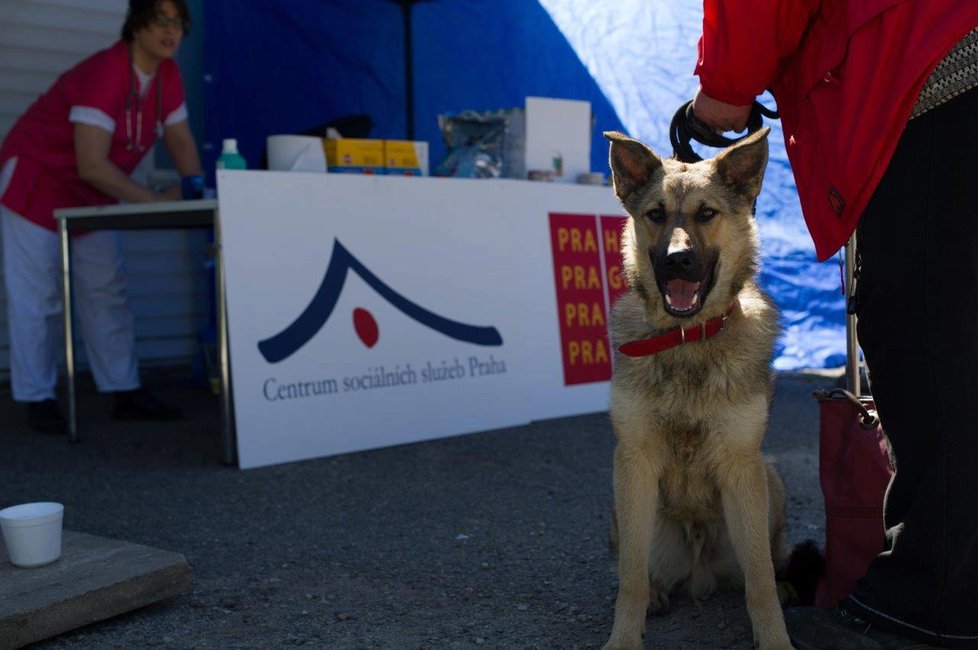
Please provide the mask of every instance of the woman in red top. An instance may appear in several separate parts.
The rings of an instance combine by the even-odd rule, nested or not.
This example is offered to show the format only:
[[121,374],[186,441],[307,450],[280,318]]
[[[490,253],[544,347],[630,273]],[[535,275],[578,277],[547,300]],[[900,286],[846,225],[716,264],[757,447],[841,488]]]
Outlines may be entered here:
[[789,609],[785,616],[792,642],[799,649],[978,647],[978,383],[973,378],[978,359],[978,122],[978,1],[946,0],[705,0],[704,26],[697,69],[701,85],[693,104],[697,117],[718,130],[743,130],[754,97],[770,88],[782,118],[787,149],[805,217],[821,261],[839,249],[858,225],[859,246],[854,305],[873,394],[897,468],[883,506],[887,546],[838,609]]
[[[3,235],[4,277],[7,291],[12,393],[15,400],[29,402],[29,421],[36,430],[65,432],[65,422],[55,401],[57,316],[62,309],[59,285],[60,261],[53,209],[128,201],[144,202],[180,199],[180,187],[160,194],[133,181],[129,175],[161,137],[181,175],[201,175],[198,150],[189,128],[183,87],[174,56],[191,22],[186,0],[131,0],[119,43],[94,54],[63,74],[15,123],[0,148],[0,223]],[[126,296],[126,280],[117,233],[103,231],[75,237],[72,244],[79,323],[98,390],[115,393],[114,415],[119,418],[172,418],[180,415],[140,388],[134,341],[133,318]]]

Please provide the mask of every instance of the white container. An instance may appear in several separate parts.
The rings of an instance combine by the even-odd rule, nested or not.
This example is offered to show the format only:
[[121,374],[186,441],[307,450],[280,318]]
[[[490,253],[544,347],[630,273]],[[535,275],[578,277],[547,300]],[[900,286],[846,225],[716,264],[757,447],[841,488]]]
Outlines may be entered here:
[[322,138],[310,136],[282,135],[267,136],[268,169],[275,171],[296,171],[327,172],[327,164]]
[[62,504],[49,502],[38,502],[9,507],[0,511],[0,527],[11,563],[18,567],[30,568],[42,566],[52,563],[60,557],[62,548],[62,528],[64,508]]

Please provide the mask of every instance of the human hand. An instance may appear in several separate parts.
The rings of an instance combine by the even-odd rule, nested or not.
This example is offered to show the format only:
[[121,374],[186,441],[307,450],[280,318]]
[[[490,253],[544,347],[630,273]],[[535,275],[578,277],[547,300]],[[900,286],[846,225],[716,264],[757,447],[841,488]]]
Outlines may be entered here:
[[720,132],[732,131],[739,132],[745,129],[751,111],[752,105],[739,106],[730,104],[714,99],[703,92],[702,88],[699,88],[694,96],[692,107],[695,116],[704,123]]
[[161,200],[166,201],[175,201],[182,200],[182,190],[180,186],[172,186],[167,188],[162,192],[160,194]]

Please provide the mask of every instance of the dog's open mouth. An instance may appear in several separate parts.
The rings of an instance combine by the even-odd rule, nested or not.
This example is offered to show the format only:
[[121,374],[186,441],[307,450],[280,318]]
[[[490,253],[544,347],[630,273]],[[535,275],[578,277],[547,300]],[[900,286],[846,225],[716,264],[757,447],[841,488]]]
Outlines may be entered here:
[[690,281],[676,278],[665,283],[664,297],[667,308],[674,313],[680,315],[686,315],[697,312],[701,305],[701,289],[704,283]]
[[717,250],[709,250],[701,254],[688,249],[656,256],[651,250],[649,255],[658,288],[663,298],[663,308],[670,315],[681,318],[689,318],[699,312],[711,291],[719,263]]
[[659,287],[663,297],[663,304],[665,311],[674,317],[687,318],[696,314],[701,310],[714,284],[717,263],[714,256],[712,262],[707,262],[705,270],[702,266],[698,269],[700,277],[673,277],[661,282]]

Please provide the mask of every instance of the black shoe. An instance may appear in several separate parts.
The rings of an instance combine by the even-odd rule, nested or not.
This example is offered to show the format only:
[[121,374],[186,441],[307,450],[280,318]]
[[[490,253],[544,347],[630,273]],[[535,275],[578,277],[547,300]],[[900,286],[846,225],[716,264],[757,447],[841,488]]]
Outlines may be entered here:
[[143,388],[127,391],[119,391],[114,393],[113,417],[118,420],[149,420],[168,421],[181,419],[183,415],[180,409],[165,405],[153,395]]
[[44,433],[57,434],[66,434],[68,429],[67,423],[60,410],[56,400],[52,399],[45,399],[45,400],[34,402],[30,402],[28,406],[28,419],[30,427],[35,431]]
[[797,607],[784,610],[786,624],[790,640],[797,650],[929,650],[937,647],[912,640],[883,630],[868,622],[853,615],[842,608]]

